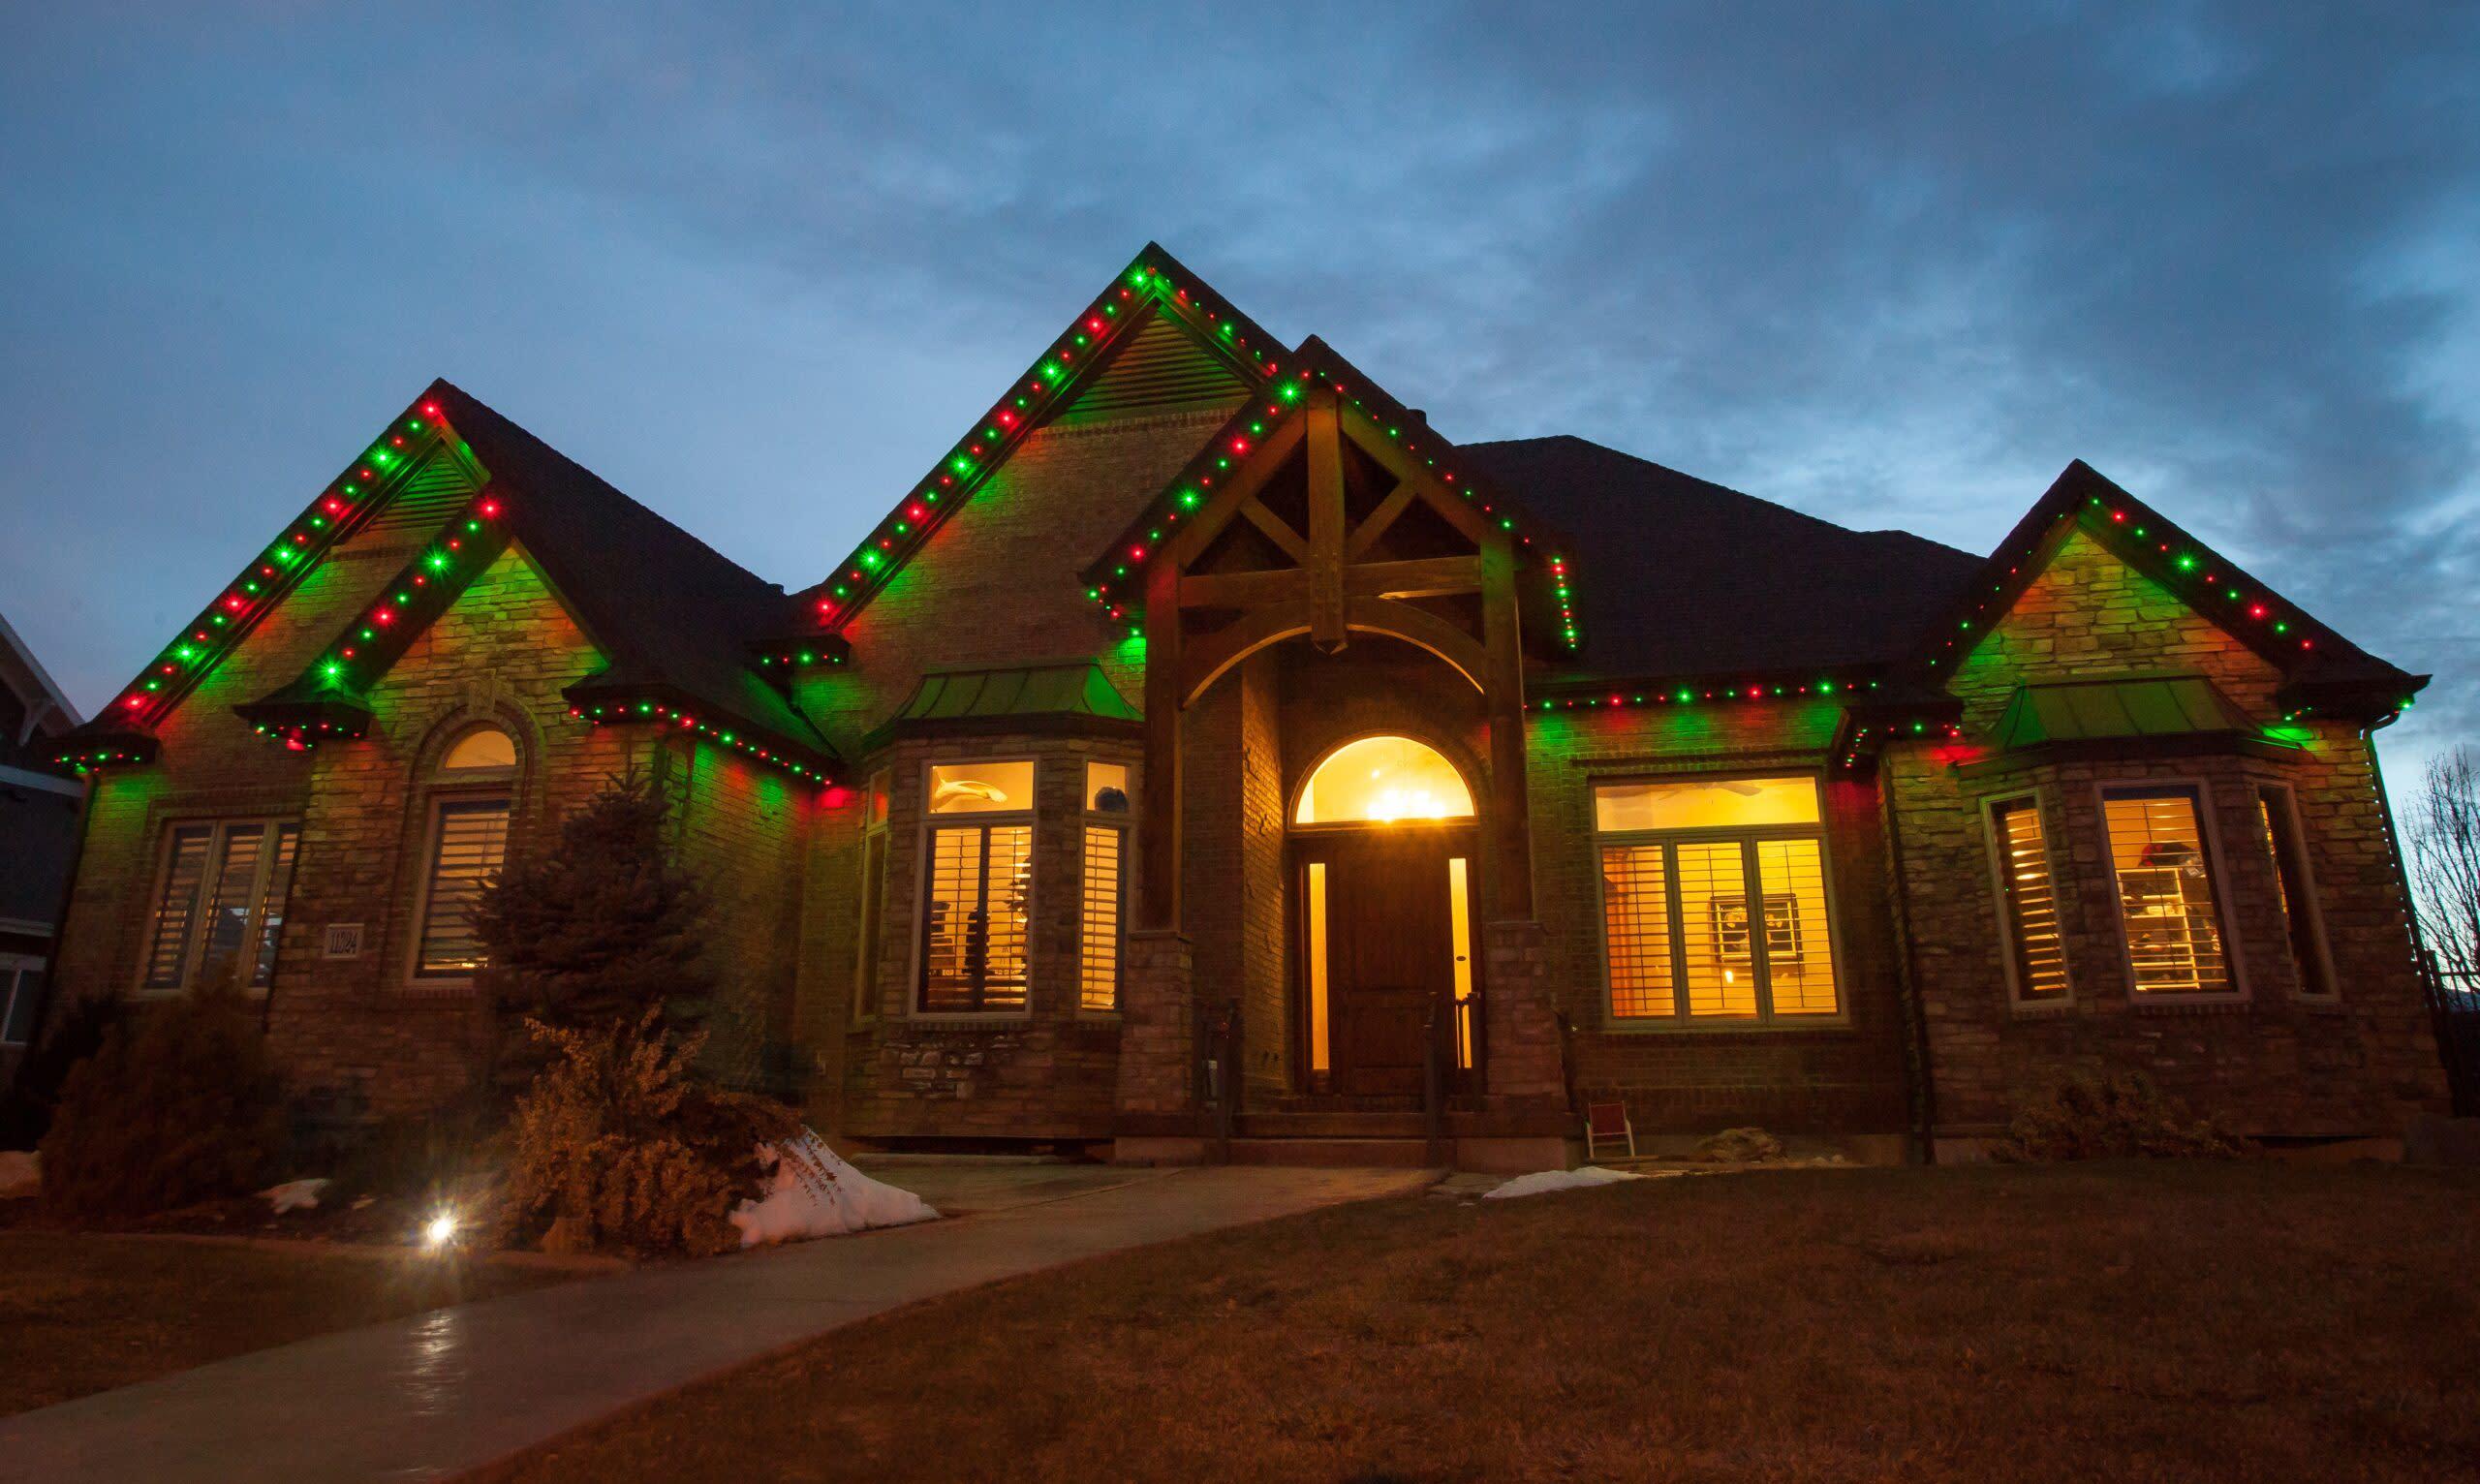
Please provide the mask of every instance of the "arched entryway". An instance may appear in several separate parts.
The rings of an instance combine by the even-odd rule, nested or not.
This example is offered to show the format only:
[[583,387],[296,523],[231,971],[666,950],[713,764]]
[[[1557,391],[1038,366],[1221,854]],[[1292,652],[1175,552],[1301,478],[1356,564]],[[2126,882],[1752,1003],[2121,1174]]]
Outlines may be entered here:
[[1294,909],[1294,998],[1300,1092],[1359,1098],[1411,1098],[1424,1094],[1433,1045],[1443,1072],[1453,1081],[1475,1066],[1477,1034],[1474,920],[1476,825],[1473,789],[1441,751],[1408,735],[1382,734],[1356,738],[1334,748],[1307,771],[1290,806],[1287,852]]

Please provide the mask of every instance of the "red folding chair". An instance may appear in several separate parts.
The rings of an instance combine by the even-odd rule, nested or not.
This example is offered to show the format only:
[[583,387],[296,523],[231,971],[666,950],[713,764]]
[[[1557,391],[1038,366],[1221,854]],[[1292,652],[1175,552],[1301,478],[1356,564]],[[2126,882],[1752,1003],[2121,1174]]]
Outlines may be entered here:
[[1586,1126],[1589,1163],[1597,1159],[1599,1146],[1605,1142],[1625,1145],[1628,1159],[1636,1158],[1636,1150],[1631,1124],[1623,1101],[1608,1101],[1588,1104]]

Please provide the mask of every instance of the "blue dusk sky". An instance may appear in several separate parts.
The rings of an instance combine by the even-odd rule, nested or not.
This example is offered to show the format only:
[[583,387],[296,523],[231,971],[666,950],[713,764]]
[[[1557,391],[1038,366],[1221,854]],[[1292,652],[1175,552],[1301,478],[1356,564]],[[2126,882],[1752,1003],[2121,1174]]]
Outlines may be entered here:
[[[12,6],[0,58],[0,376],[14,445],[0,467],[0,607],[84,710],[97,708],[428,379],[445,374],[769,580],[815,581],[1137,248],[1155,238],[1286,341],[1318,332],[1458,441],[1571,432],[1859,528],[1900,526],[1981,553],[2080,455],[2366,645],[2438,683],[2388,738],[2397,790],[2434,750],[2480,733],[2480,8],[2436,5],[1265,7],[345,6]],[[1628,581],[1620,553],[1591,553],[1586,581]]]

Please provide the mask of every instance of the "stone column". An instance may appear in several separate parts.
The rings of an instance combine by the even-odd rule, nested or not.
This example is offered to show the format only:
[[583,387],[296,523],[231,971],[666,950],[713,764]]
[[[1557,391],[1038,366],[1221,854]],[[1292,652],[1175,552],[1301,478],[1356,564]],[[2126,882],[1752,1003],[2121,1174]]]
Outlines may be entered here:
[[1141,928],[1128,935],[1125,955],[1114,1159],[1124,1162],[1194,1162],[1204,1157],[1204,1140],[1198,1136],[1194,1083],[1196,1041],[1193,941],[1180,932]]
[[1486,1017],[1486,1093],[1492,1100],[1506,1099],[1508,1106],[1565,1115],[1566,1099],[1562,1038],[1549,980],[1545,928],[1535,919],[1491,920],[1484,929]]

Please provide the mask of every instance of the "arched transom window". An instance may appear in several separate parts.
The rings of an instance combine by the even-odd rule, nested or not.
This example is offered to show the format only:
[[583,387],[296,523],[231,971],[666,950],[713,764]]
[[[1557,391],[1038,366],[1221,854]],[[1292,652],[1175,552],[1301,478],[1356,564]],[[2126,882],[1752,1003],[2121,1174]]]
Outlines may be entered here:
[[1375,736],[1354,741],[1335,751],[1320,763],[1300,794],[1294,823],[1372,822],[1472,818],[1474,812],[1470,789],[1460,773],[1443,756],[1421,742],[1402,736]]

